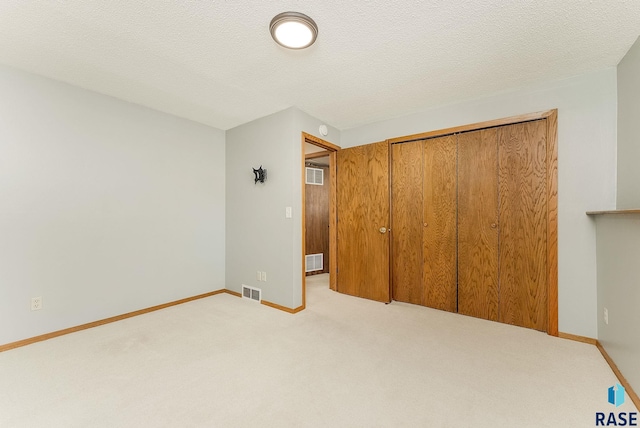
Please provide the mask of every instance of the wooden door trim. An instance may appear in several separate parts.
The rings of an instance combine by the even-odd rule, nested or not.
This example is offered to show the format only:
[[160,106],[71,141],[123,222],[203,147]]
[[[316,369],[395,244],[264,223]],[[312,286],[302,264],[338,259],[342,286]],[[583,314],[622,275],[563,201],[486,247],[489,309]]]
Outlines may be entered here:
[[547,233],[548,295],[548,311],[547,334],[558,337],[558,172],[557,109],[543,111],[476,123],[389,139],[389,145],[394,144],[438,137],[458,133],[473,131],[488,128],[543,119],[547,119],[547,178],[547,195],[548,199],[547,208]]
[[389,206],[388,225],[387,227],[389,236],[388,241],[389,266],[388,289],[388,303],[393,302],[393,264],[392,260],[393,256],[393,232],[392,230],[393,218],[392,188],[393,172],[392,164],[393,160],[392,155],[392,143],[387,139],[388,148],[387,146],[388,154],[388,194]]
[[306,277],[305,266],[306,244],[306,211],[305,172],[305,162],[307,158],[305,151],[305,146],[307,143],[324,148],[327,152],[322,152],[323,156],[328,153],[330,159],[329,166],[329,175],[330,189],[329,202],[330,206],[329,221],[329,264],[330,286],[331,290],[336,290],[337,278],[337,213],[336,209],[337,193],[337,185],[336,152],[342,148],[336,145],[307,133],[301,132],[301,145],[302,157],[301,161],[302,203],[302,255],[301,253],[302,265],[301,273],[302,279],[302,304],[300,310],[306,308]]
[[388,140],[392,144],[438,137],[452,134],[478,130],[486,128],[501,126],[547,118],[555,114],[557,118],[557,109],[514,116],[482,122],[448,128],[416,134],[393,138]]
[[557,108],[550,111],[546,117],[547,121],[547,166],[546,164],[547,178],[547,232],[548,298],[548,313],[547,334],[554,336],[558,336],[559,332],[558,327],[558,158],[557,135]]
[[313,153],[305,154],[305,159],[312,159],[324,157],[329,156],[332,151],[326,150],[322,151]]
[[393,181],[393,155],[392,144],[390,140],[386,140],[388,144],[388,150],[389,158],[388,169],[389,181],[388,185],[389,201],[389,220],[388,233],[390,234],[389,241],[389,304],[393,301],[394,297],[393,288],[393,275],[394,271],[393,254],[393,245],[394,233],[392,225],[393,225],[393,193],[392,189]]
[[[302,133],[303,142],[307,142],[316,146],[324,148],[328,151],[333,152],[337,151],[341,149],[341,147],[312,135],[304,132]],[[303,153],[304,155],[304,150]]]

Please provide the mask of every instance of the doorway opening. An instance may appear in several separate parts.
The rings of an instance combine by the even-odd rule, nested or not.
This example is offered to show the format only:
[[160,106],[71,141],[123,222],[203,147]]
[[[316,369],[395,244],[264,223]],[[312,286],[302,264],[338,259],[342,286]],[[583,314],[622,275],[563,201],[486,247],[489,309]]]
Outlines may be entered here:
[[317,283],[321,277],[315,275],[329,275],[329,288],[336,291],[337,277],[337,242],[336,191],[336,153],[341,147],[303,132],[302,137],[302,305],[306,308],[307,280],[308,276]]

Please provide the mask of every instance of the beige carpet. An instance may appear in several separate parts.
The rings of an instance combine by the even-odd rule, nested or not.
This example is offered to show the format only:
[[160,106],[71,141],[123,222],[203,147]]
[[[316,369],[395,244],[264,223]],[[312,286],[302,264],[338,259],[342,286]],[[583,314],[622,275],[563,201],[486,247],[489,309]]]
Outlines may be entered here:
[[549,336],[537,332],[401,303],[386,305],[330,292],[324,275],[308,280],[308,308],[296,316],[224,294],[5,352],[0,354],[0,427],[467,427],[595,427],[595,412],[636,411],[630,400],[618,409],[607,403],[607,388],[617,380],[595,347]]

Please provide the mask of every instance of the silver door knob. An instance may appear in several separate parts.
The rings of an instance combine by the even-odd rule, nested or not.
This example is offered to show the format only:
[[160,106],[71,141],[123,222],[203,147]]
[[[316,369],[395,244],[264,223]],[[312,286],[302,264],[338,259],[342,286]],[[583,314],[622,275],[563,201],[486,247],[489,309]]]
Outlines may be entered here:
[[383,234],[386,233],[387,230],[386,227],[381,227],[379,230],[379,232]]

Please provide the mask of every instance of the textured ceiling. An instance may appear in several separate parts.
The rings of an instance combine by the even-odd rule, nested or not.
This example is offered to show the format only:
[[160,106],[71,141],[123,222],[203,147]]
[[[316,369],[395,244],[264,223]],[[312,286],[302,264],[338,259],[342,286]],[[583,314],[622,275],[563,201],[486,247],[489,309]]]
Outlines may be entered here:
[[[638,36],[640,29],[640,1],[634,0],[456,0],[295,1],[189,0],[0,0],[0,62],[22,69],[225,130],[294,105],[338,128],[345,129],[439,105],[546,80],[562,78],[616,65]],[[271,17],[287,9],[309,14],[319,26],[317,43],[305,51],[288,51],[271,40],[268,28]]]

